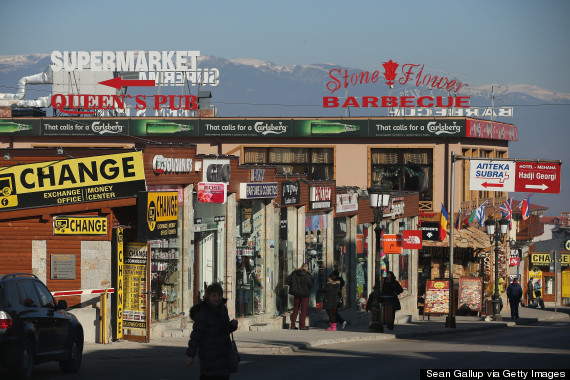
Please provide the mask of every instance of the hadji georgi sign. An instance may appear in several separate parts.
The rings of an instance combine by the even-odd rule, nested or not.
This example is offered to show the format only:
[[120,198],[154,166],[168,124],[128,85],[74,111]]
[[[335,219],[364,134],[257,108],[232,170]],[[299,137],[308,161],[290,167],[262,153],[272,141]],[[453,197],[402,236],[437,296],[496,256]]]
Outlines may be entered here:
[[487,191],[516,192],[560,193],[560,183],[561,163],[557,162],[533,162],[498,160],[470,160],[470,180],[469,189]]

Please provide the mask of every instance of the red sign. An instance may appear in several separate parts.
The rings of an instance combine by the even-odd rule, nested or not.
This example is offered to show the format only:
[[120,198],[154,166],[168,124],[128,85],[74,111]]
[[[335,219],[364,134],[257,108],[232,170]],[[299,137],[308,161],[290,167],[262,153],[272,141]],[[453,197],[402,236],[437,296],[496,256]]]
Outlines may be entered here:
[[561,163],[522,162],[516,162],[515,192],[553,193],[560,193],[560,185]]
[[422,230],[404,230],[403,232],[402,247],[405,249],[422,249]]
[[198,199],[199,203],[225,203],[227,198],[226,197],[226,186],[224,183],[220,183],[200,182],[197,187]]
[[401,235],[391,234],[384,234],[383,237],[383,250],[385,254],[401,254],[402,252],[402,246]]
[[519,264],[519,260],[521,260],[517,257],[511,257],[509,263],[510,266],[518,266]]

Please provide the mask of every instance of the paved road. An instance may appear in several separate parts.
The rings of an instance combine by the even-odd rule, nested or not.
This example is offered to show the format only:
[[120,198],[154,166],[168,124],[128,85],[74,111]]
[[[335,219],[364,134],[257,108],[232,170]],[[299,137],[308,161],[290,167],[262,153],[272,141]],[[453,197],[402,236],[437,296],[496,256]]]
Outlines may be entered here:
[[[288,379],[376,379],[393,377],[399,379],[419,379],[419,368],[484,369],[509,369],[570,368],[570,320],[548,322],[505,328],[447,335],[439,335],[416,339],[394,339],[334,344],[298,351],[288,355],[275,355],[268,353],[243,353],[239,372],[231,379],[269,379],[273,380]],[[184,366],[183,347],[178,342],[176,346],[164,346],[142,345],[134,352],[124,355],[118,350],[110,350],[104,354],[86,353],[80,375],[67,376],[60,373],[56,364],[44,364],[36,367],[35,379],[84,379],[88,380],[139,379],[159,380],[198,379],[198,365],[188,370]],[[5,379],[6,373],[0,370],[0,378]]]

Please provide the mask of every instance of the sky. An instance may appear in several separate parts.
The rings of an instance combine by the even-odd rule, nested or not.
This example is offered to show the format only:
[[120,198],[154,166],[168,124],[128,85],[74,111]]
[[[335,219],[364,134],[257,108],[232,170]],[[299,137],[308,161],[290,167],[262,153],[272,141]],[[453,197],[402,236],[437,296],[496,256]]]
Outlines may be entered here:
[[323,1],[291,0],[284,2],[262,0],[160,1],[100,0],[96,1],[64,0],[48,3],[41,1],[2,0],[0,7],[0,55],[47,53],[57,50],[200,50],[201,55],[212,55],[228,59],[253,58],[270,61],[279,65],[330,63],[362,69],[375,69],[384,61],[391,59],[425,64],[427,68],[466,76],[473,83],[511,83],[535,85],[552,90],[570,93],[570,77],[567,73],[570,60],[569,33],[570,4],[567,0],[435,1],[412,0],[404,1]]
[[[570,0],[484,0],[474,1],[442,0],[438,1],[410,0],[406,1],[356,0],[351,2],[334,0],[321,1],[291,0],[284,2],[265,0],[156,1],[142,0],[100,0],[96,1],[64,0],[49,2],[34,0],[0,0],[0,55],[48,53],[53,51],[142,50],[199,50],[202,56],[211,55],[227,59],[248,58],[270,61],[279,66],[333,63],[341,67],[365,70],[382,70],[381,63],[390,60],[424,64],[427,70],[460,76],[473,87],[485,84],[524,84],[570,94]],[[569,196],[561,194],[564,200],[560,209],[570,211]],[[570,133],[560,137],[570,141]]]

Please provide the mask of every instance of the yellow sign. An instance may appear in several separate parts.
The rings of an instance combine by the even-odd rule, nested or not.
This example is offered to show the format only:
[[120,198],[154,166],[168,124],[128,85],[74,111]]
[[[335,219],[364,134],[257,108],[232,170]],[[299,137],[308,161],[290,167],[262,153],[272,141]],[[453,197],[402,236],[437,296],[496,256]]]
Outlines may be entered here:
[[147,211],[147,222],[150,231],[154,231],[157,223],[163,222],[174,221],[178,220],[178,192],[148,192]]
[[137,192],[146,190],[142,152],[127,152],[129,153],[95,156],[4,167],[0,173],[0,211],[7,211],[12,209],[41,207],[66,204],[107,200],[135,196]]
[[69,216],[56,216],[53,220],[53,231],[54,235],[107,235],[108,229],[108,221],[107,217],[87,217],[79,216],[75,217]]
[[562,295],[560,295],[564,298],[570,297],[570,271],[566,271],[568,270],[562,272]]
[[124,249],[123,228],[116,228],[116,241],[117,249],[116,247],[117,259],[117,275],[116,298],[117,302],[116,317],[116,339],[123,339],[123,321],[124,293],[124,289],[123,285],[124,281],[123,271],[124,267]]
[[531,263],[532,265],[545,266],[549,266],[551,261],[550,253],[532,253],[531,256]]
[[565,253],[561,254],[561,266],[565,267],[570,266],[570,254],[563,254]]

